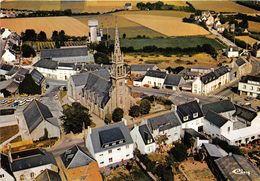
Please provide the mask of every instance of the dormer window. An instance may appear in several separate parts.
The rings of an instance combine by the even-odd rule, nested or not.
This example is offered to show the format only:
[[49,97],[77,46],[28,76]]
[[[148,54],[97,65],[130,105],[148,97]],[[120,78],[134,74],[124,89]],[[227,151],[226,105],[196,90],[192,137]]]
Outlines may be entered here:
[[183,119],[183,121],[188,121],[189,117],[190,116],[184,116]]
[[198,113],[196,112],[197,113],[193,113],[193,118],[197,118],[198,117]]

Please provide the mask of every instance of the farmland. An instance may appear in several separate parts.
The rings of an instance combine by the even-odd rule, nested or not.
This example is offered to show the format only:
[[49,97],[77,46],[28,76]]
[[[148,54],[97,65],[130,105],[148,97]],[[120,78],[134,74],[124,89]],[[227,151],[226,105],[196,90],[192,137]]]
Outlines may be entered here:
[[248,21],[249,27],[249,31],[258,32],[260,32],[260,22],[258,22]]
[[249,13],[259,13],[259,11],[243,6],[236,3],[235,2],[226,0],[227,1],[190,1],[190,2],[196,9],[203,10],[212,10],[218,12],[232,12]]
[[256,40],[257,39],[252,38],[249,36],[236,36],[236,38],[237,38],[244,41],[249,44],[252,45],[257,42],[260,42],[260,41]]
[[[36,42],[25,42],[25,44],[27,44],[31,46],[37,51],[39,52],[42,49],[51,49],[55,47],[55,42],[51,41],[42,42],[38,41]],[[85,41],[66,41],[68,42],[64,42],[65,46],[80,46],[85,45],[88,43]]]
[[74,36],[86,36],[88,32],[88,27],[82,23],[71,17],[67,17],[65,16],[63,17],[54,17],[34,18],[23,18],[5,19],[1,19],[1,27],[6,27],[12,30],[12,31],[16,31],[19,34],[27,29],[33,29],[37,32],[44,31],[48,35],[46,36],[50,38],[54,30],[61,31],[59,30],[64,30],[67,35]]
[[188,23],[184,23],[182,22],[182,18],[176,17],[165,16],[147,15],[138,15],[131,14],[127,15],[121,15],[124,17],[129,20],[151,29],[167,36],[185,36],[202,35],[206,35],[210,33],[198,25]]
[[[141,25],[131,21],[123,17],[119,16],[117,16],[117,25],[120,30],[120,34],[124,34],[125,33],[127,37],[135,37],[138,35],[145,35],[151,37],[158,37],[165,36],[162,34],[145,27]],[[87,27],[88,23],[88,20],[91,19],[96,19],[99,21],[99,25],[104,29],[104,33],[106,34],[108,33],[111,37],[112,39],[114,36],[114,30],[116,23],[115,19],[116,19],[114,14],[105,14],[107,15],[89,16],[75,16],[74,18],[78,20],[82,23],[84,23]]]
[[201,36],[197,36],[199,37],[183,37],[167,38],[163,38],[143,39],[122,39],[121,42],[121,46],[124,47],[129,47],[133,46],[135,50],[136,49],[140,49],[144,47],[145,46],[150,46],[154,45],[161,48],[165,48],[170,47],[174,48],[178,47],[182,48],[195,47],[199,45],[208,44],[212,45],[214,47],[219,50],[223,48],[223,45],[219,43],[215,40],[210,38],[208,38]]

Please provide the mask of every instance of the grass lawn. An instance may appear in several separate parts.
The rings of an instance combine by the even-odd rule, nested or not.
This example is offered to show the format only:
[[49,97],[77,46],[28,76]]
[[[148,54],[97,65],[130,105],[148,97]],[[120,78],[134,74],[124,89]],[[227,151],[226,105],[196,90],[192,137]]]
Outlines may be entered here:
[[150,46],[154,45],[161,48],[172,47],[178,47],[182,48],[195,47],[198,45],[209,44],[216,48],[218,50],[222,49],[224,46],[215,40],[201,36],[193,37],[183,37],[167,38],[163,38],[143,39],[122,39],[121,42],[121,46],[124,47],[134,47],[134,49],[140,49],[144,47],[145,46]]
[[0,129],[0,134],[1,132],[0,137],[0,143],[2,143],[13,136],[19,132],[19,130],[18,125],[12,125],[14,126],[10,126],[2,127]]

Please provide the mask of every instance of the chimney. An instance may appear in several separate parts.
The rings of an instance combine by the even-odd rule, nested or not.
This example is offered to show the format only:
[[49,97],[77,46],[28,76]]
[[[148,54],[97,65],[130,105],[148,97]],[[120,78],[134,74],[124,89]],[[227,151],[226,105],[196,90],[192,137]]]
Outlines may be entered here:
[[88,133],[91,134],[92,130],[91,132],[91,128],[92,127],[88,126]]

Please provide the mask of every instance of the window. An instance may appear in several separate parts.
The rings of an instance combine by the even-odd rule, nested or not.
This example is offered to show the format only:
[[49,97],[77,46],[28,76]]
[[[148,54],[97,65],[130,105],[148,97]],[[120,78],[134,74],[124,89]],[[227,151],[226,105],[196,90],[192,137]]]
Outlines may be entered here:
[[126,145],[126,149],[130,148],[129,147],[129,145]]
[[103,156],[103,154],[98,155],[101,156]]
[[100,164],[104,164],[103,160],[101,163],[100,161]]
[[121,82],[120,81],[119,86],[122,86],[124,84]]
[[20,175],[20,180],[23,181],[24,179],[24,175],[22,175],[24,174]]
[[114,160],[112,158],[109,158],[109,163],[110,163]]
[[253,90],[253,86],[252,87],[251,85],[250,90]]
[[230,132],[230,127],[228,127],[228,132]]
[[183,119],[183,121],[187,121],[189,118],[189,116],[184,116]]
[[260,88],[258,86],[257,91],[260,91]]
[[119,151],[122,149],[120,148],[116,149]]
[[129,154],[127,154],[126,157],[129,157]]
[[2,174],[1,173],[0,178],[4,178],[4,174]]
[[197,118],[198,117],[198,113],[193,113],[193,118]]
[[112,152],[112,150],[108,150],[108,153],[111,154]]
[[252,136],[251,138],[252,140],[255,139],[255,136]]

